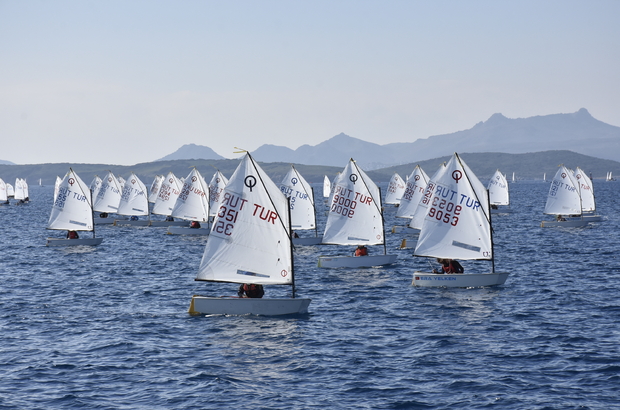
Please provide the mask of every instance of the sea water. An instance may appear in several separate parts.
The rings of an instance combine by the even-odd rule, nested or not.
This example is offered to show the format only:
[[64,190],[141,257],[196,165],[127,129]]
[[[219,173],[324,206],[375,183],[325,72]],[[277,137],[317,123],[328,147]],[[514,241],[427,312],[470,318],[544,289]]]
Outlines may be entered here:
[[[410,285],[414,270],[428,270],[436,262],[412,256],[417,236],[410,232],[391,233],[392,226],[405,224],[391,204],[385,207],[387,251],[398,255],[397,263],[389,267],[366,269],[317,269],[318,255],[352,254],[353,247],[327,246],[299,247],[295,251],[297,296],[312,298],[309,314],[282,318],[247,316],[190,316],[187,312],[192,294],[235,295],[237,285],[194,282],[206,238],[166,235],[166,228],[97,226],[96,236],[105,239],[99,247],[45,248],[46,236],[62,237],[65,233],[45,230],[52,204],[53,187],[32,187],[30,204],[0,206],[1,229],[0,342],[0,409],[208,409],[237,408],[312,409],[338,408],[385,409],[608,409],[620,406],[620,331],[619,206],[620,182],[594,182],[598,211],[606,220],[580,228],[540,228],[548,183],[520,181],[510,185],[512,213],[494,215],[496,270],[511,272],[505,286],[480,289],[415,288]],[[490,263],[463,261],[466,272],[490,271]],[[268,285],[265,296],[286,296],[290,288]],[[319,228],[324,228],[326,204],[318,197]],[[370,253],[383,253],[383,246],[372,246]],[[405,238],[408,249],[397,249]]]

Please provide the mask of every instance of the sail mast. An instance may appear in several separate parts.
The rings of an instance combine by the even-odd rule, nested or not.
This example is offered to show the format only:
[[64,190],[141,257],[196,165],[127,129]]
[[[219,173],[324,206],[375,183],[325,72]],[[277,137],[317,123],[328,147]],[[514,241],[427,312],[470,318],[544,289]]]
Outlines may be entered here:
[[[294,300],[296,291],[295,282],[295,273],[293,247],[293,243],[290,233],[289,236],[289,242],[291,262],[291,268],[292,290],[292,297]],[[290,204],[290,197],[287,197],[287,208],[289,224],[289,233],[292,232],[292,222]]]

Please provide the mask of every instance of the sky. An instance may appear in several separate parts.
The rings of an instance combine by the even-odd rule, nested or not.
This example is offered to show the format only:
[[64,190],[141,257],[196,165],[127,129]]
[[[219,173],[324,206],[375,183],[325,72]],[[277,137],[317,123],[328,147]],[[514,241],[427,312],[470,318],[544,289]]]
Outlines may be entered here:
[[620,0],[538,0],[532,1],[298,0],[70,1],[0,0],[0,159],[20,164],[72,162],[129,165],[157,160],[190,143],[207,146],[225,158],[237,158],[235,146],[251,152],[266,143],[295,149],[302,145],[316,145],[340,133],[378,144],[405,142],[468,129],[498,112],[511,119],[570,112],[585,108],[598,120],[620,127]]

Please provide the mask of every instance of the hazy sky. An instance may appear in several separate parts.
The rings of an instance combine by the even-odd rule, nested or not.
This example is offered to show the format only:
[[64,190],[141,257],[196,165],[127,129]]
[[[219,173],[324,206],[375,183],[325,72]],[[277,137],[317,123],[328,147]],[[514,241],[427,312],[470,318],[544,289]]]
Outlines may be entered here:
[[73,162],[129,165],[158,159],[189,143],[208,146],[224,157],[233,158],[234,146],[253,150],[264,144],[283,145],[294,149],[304,144],[315,145],[342,132],[353,137],[381,144],[403,142],[468,129],[499,111],[510,118],[574,112],[583,107],[599,120],[620,127],[620,1],[587,0],[389,1],[290,0],[286,1],[134,1],[0,1],[0,158],[17,163]]

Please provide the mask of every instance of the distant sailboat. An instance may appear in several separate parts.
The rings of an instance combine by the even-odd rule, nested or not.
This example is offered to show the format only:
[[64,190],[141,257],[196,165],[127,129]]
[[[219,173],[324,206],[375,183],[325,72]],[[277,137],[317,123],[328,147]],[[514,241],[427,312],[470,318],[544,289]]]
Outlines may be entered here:
[[347,267],[352,268],[380,266],[395,263],[397,255],[393,254],[387,254],[385,245],[384,222],[381,206],[380,190],[376,185],[356,163],[352,158],[333,184],[333,192],[322,243],[328,244],[358,246],[375,245],[383,245],[384,254],[373,254],[365,256],[319,256],[318,267],[329,268]]
[[0,205],[5,205],[10,203],[8,199],[7,191],[6,187],[6,183],[0,178]]
[[228,180],[218,169],[213,176],[209,184],[210,213],[210,216],[213,217],[218,213],[220,205],[223,199],[223,193],[226,186],[228,182]]
[[310,185],[297,170],[293,165],[291,167],[279,186],[283,194],[290,199],[291,225],[296,235],[298,231],[309,230],[314,230],[314,236],[302,237],[293,237],[293,245],[319,245],[322,241],[322,237],[317,234],[316,213],[313,188]]
[[[542,221],[541,227],[575,227],[584,226],[589,222],[581,217],[582,213],[581,196],[579,190],[579,184],[572,171],[561,164],[551,183],[543,213],[549,215],[555,215],[557,219],[550,221]],[[567,216],[573,216],[570,220]],[[579,216],[575,219],[574,216]]]
[[114,223],[114,218],[109,217],[108,213],[118,213],[118,210],[121,199],[121,191],[119,185],[118,180],[110,170],[107,175],[102,179],[96,195],[94,198],[93,210],[100,213],[99,217],[95,217],[95,224],[110,224]]
[[406,187],[405,183],[398,173],[394,173],[389,181],[387,190],[384,202],[386,204],[390,204],[399,206]]
[[96,238],[94,228],[92,202],[91,193],[89,188],[71,168],[60,182],[58,194],[54,202],[48,224],[47,229],[69,231],[89,231],[93,233],[93,238],[47,238],[46,246],[65,246],[88,245],[99,245],[103,240],[103,238]]
[[[125,182],[123,188],[117,214],[131,217],[129,219],[115,220],[114,225],[149,226],[151,221],[149,219],[139,220],[138,216],[149,216],[148,193],[147,188],[134,172]],[[120,177],[117,179],[120,181]]]
[[[204,179],[198,170],[194,168],[185,179],[180,193],[171,213],[172,217],[192,222],[186,222],[186,226],[169,226],[167,234],[199,235],[204,236],[208,235],[210,230],[208,226],[209,216],[209,189]],[[201,226],[202,222],[207,226]]]
[[490,180],[487,187],[488,190],[492,213],[503,213],[510,212],[510,208],[506,208],[510,205],[510,200],[508,183],[502,173],[498,169]]
[[323,197],[325,198],[329,198],[331,191],[331,182],[327,176],[325,174],[324,178],[323,187]]
[[181,192],[182,182],[170,171],[163,181],[151,212],[153,214],[166,216],[166,220],[151,220],[151,226],[156,227],[167,227],[172,225],[177,226],[184,226],[188,224],[184,221],[174,221],[172,215],[173,208]]

